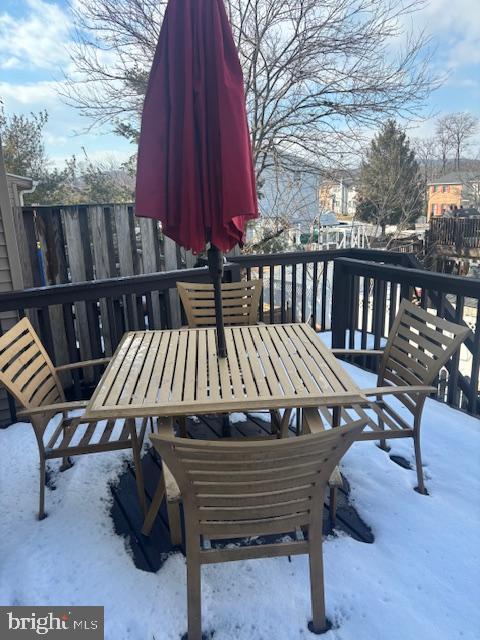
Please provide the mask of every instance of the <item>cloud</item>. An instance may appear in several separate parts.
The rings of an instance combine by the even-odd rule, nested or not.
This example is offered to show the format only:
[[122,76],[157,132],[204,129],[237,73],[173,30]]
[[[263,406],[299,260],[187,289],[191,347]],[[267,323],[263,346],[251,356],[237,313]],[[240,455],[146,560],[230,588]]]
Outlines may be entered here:
[[437,46],[437,55],[440,62],[447,65],[451,71],[461,66],[480,63],[480,0],[430,0],[422,10],[415,14],[415,23],[417,27],[426,29],[433,37],[434,42]]
[[20,106],[23,112],[25,106],[31,106],[31,110],[39,109],[43,109],[56,104],[59,100],[57,91],[60,87],[60,83],[56,81],[39,81],[35,82],[22,84],[18,83],[0,82],[0,96],[5,103],[8,111],[15,112],[15,107]]
[[71,26],[67,13],[57,4],[40,0],[26,0],[27,10],[23,17],[14,17],[6,12],[0,15],[0,67],[5,69],[12,68],[39,69],[57,71],[60,65],[68,63],[68,53],[67,49],[70,38],[69,34]]

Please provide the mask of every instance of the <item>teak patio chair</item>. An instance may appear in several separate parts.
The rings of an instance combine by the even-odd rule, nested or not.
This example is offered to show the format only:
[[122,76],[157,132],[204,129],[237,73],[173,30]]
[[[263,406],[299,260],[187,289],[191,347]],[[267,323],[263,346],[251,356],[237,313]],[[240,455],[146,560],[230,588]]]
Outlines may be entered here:
[[[300,554],[309,554],[311,594],[313,620],[308,627],[315,633],[322,633],[328,629],[325,613],[322,540],[323,508],[324,494],[329,477],[340,459],[363,429],[366,421],[360,420],[344,428],[296,438],[250,442],[206,441],[177,438],[172,435],[152,435],[151,439],[156,449],[171,470],[180,488],[184,500],[186,541],[188,618],[188,640],[201,640],[201,565],[237,560]],[[296,532],[296,541],[258,545],[258,540],[246,546],[236,547],[212,548],[205,544],[206,540],[220,540]]]
[[[17,418],[30,418],[37,440],[40,458],[40,482],[39,519],[44,519],[46,461],[55,458],[63,458],[62,471],[72,466],[69,456],[125,449],[132,449],[137,481],[137,486],[140,502],[145,513],[145,498],[140,453],[146,425],[144,420],[138,437],[134,420],[127,420],[123,426],[115,424],[115,420],[107,420],[99,438],[94,437],[98,423],[94,421],[86,421],[80,417],[68,417],[68,411],[85,408],[87,401],[67,402],[59,377],[59,372],[106,364],[109,358],[81,362],[55,367],[28,319],[24,318],[0,337],[0,382],[24,409],[17,412]],[[47,441],[45,434],[47,426],[51,419],[60,412],[64,416]],[[78,442],[72,445],[75,435]]]
[[[222,307],[225,326],[240,325],[253,325],[259,322],[259,305],[263,284],[263,280],[254,280],[229,283],[222,283]],[[187,318],[188,328],[194,328],[215,326],[216,321],[215,314],[214,289],[212,284],[177,282],[177,289]],[[280,413],[271,411],[272,428],[278,431],[281,421]],[[228,417],[224,417],[223,429],[225,436],[229,431]],[[186,421],[180,421],[180,427],[182,435],[186,435]]]
[[[222,283],[222,308],[225,325],[249,325],[257,323],[260,298],[263,284],[261,280],[252,280],[230,283]],[[215,326],[215,313],[214,290],[212,284],[204,284],[177,282],[177,289],[185,311],[189,328]]]
[[[365,430],[357,440],[380,440],[380,446],[388,451],[385,439],[411,437],[414,441],[414,447],[418,485],[415,489],[422,494],[427,494],[424,483],[420,439],[421,418],[426,398],[437,390],[433,384],[442,368],[460,347],[470,331],[467,326],[456,324],[434,315],[404,299],[401,303],[384,349],[378,350],[332,349],[336,355],[371,355],[381,357],[378,373],[377,388],[362,390],[364,396],[376,396],[376,399],[361,406],[352,407],[352,411],[346,409],[331,418],[329,412],[321,408],[320,412],[336,426],[342,417],[345,422],[360,418],[367,419],[370,430]],[[392,395],[403,405],[411,416],[410,424],[383,398],[387,395]],[[371,409],[374,415],[370,416],[365,413],[365,408]]]

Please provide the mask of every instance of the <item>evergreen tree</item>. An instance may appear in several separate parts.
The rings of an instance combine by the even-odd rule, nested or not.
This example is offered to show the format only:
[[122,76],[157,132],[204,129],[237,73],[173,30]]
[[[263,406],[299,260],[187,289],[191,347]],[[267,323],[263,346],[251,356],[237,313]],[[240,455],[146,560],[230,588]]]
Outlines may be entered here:
[[366,158],[362,163],[358,186],[357,217],[362,220],[375,223],[381,226],[384,236],[386,225],[393,224],[404,226],[415,221],[422,214],[424,205],[424,189],[418,163],[415,157],[415,153],[410,147],[409,141],[403,129],[394,120],[388,120],[371,142]]

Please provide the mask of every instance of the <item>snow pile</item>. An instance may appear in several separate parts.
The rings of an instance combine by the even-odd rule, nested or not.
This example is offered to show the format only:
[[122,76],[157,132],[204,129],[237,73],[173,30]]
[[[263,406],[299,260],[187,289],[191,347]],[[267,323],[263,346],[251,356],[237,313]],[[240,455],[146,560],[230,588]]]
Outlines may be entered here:
[[[327,612],[334,625],[324,640],[477,640],[480,628],[480,422],[429,399],[424,410],[423,445],[426,483],[431,496],[421,496],[412,490],[416,483],[415,471],[401,468],[371,442],[357,443],[343,460],[342,469],[351,484],[352,499],[359,514],[373,529],[376,541],[370,545],[342,536],[328,538],[324,544]],[[35,519],[38,496],[38,454],[32,428],[24,423],[0,432],[0,605],[104,605],[107,640],[178,640],[186,630],[186,578],[184,557],[178,554],[171,556],[156,575],[137,570],[122,539],[115,535],[109,513],[112,498],[107,484],[121,473],[126,452],[79,457],[70,471],[55,476],[56,491],[47,491],[46,504],[49,517],[40,523]],[[287,558],[265,559],[203,567],[203,629],[215,629],[215,640],[289,640],[315,638],[306,628],[311,615],[307,558],[295,556],[290,563]],[[361,387],[374,386],[375,376],[345,364]],[[413,460],[412,440],[391,441],[392,451]]]

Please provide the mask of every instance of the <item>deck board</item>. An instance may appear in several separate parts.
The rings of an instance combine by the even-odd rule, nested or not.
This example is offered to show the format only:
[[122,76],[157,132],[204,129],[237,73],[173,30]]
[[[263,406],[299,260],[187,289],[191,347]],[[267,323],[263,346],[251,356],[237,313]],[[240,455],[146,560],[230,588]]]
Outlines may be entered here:
[[[125,538],[125,542],[130,551],[136,567],[141,570],[153,572],[158,571],[169,555],[180,549],[171,545],[165,501],[163,501],[149,537],[141,535],[143,520],[138,501],[133,465],[129,464],[117,483],[111,488],[114,499],[111,512],[116,533]],[[338,493],[337,520],[336,530],[341,531],[361,542],[372,543],[374,539],[371,529],[360,517],[348,500],[349,490],[348,482],[344,479],[344,486]],[[187,430],[190,437],[201,439],[211,439],[220,437],[222,430],[222,416],[202,416],[196,420],[188,419]],[[231,425],[232,437],[238,437],[265,435],[270,432],[269,415],[262,416],[250,414],[245,422],[236,422]],[[142,461],[146,493],[149,501],[153,495],[161,472],[161,462],[151,448],[143,457]],[[328,513],[328,500],[325,505],[324,534],[330,536],[333,532]],[[295,429],[289,428],[293,435]]]

